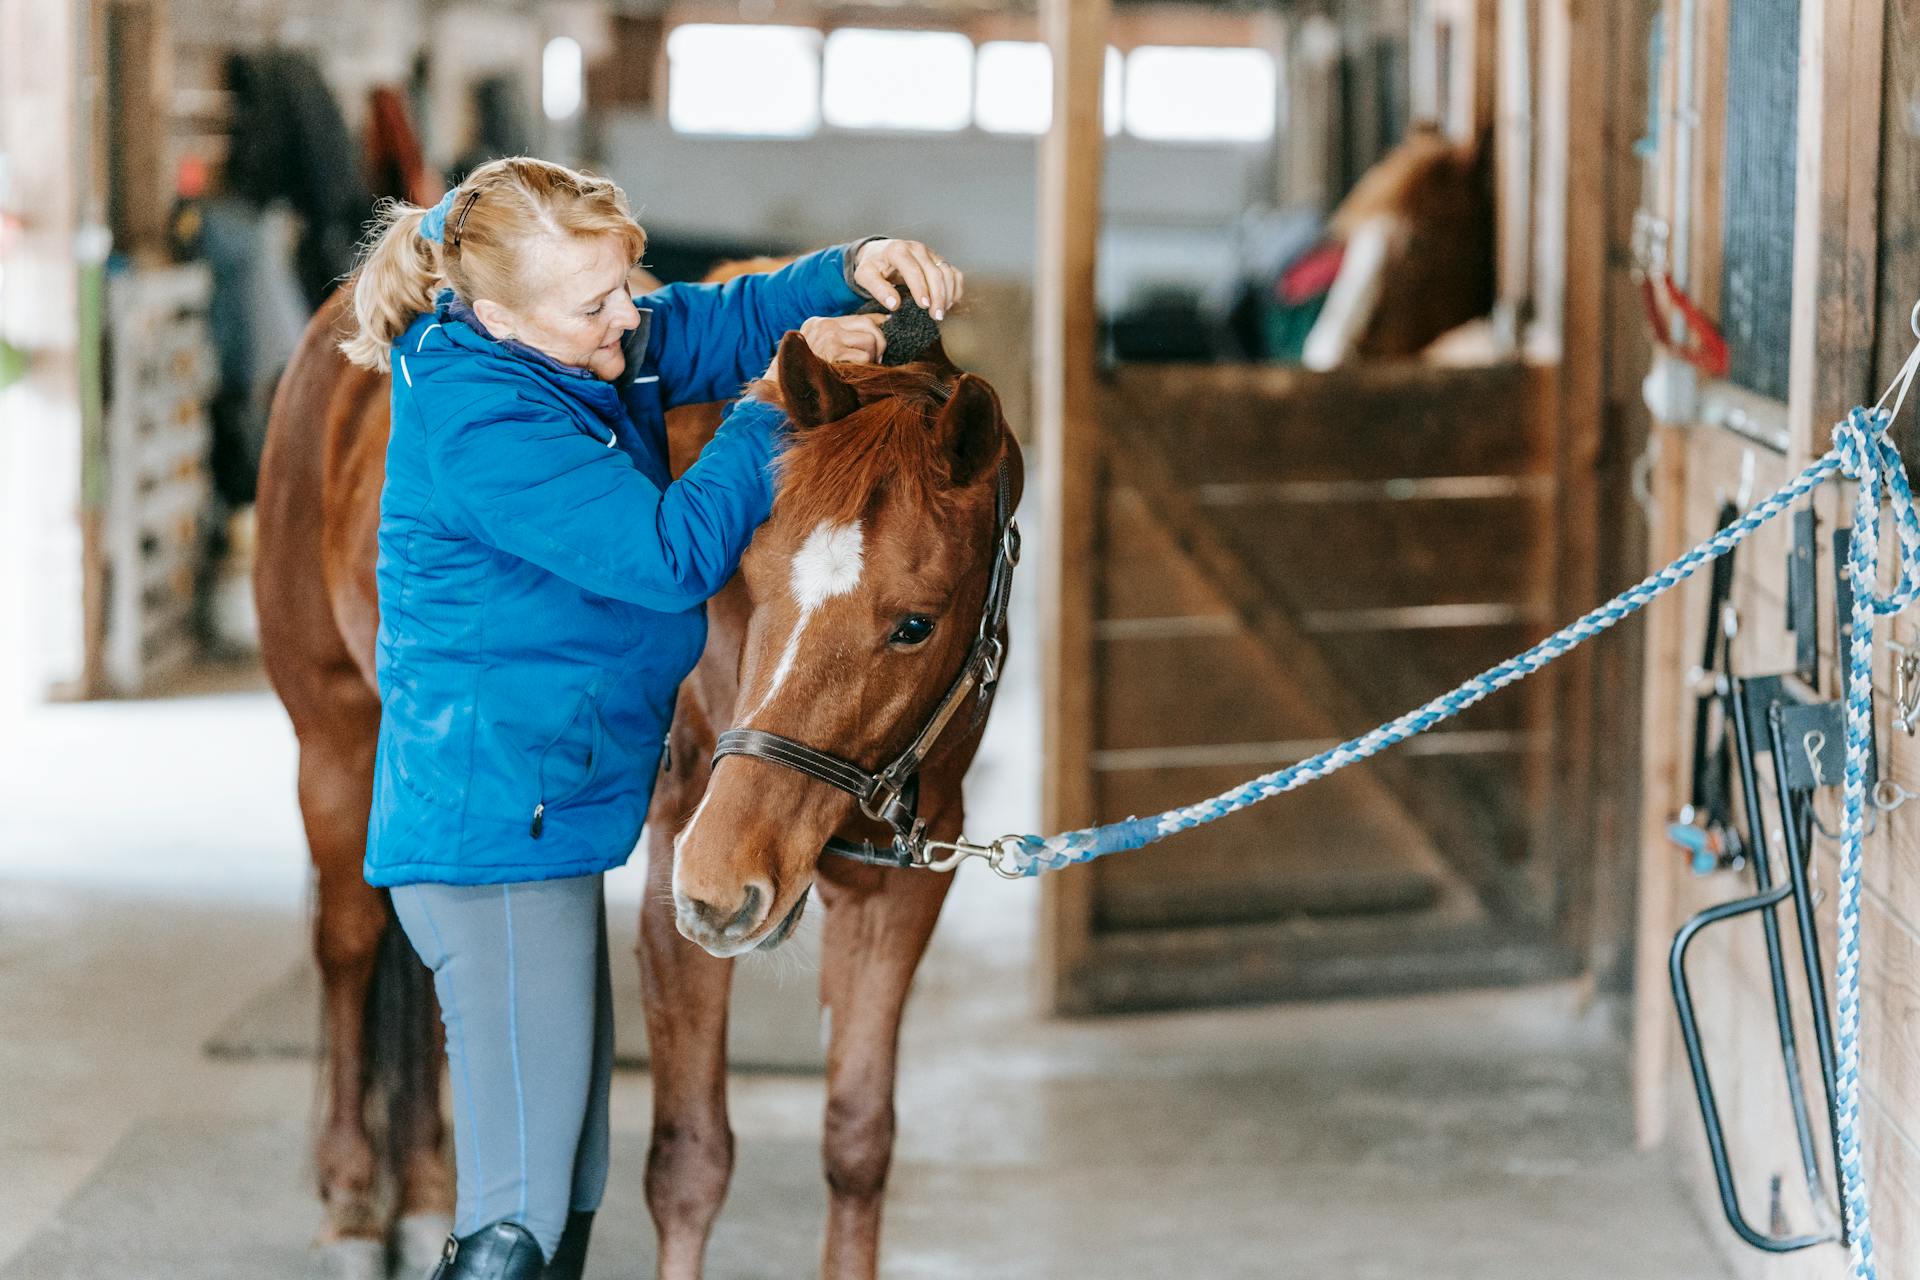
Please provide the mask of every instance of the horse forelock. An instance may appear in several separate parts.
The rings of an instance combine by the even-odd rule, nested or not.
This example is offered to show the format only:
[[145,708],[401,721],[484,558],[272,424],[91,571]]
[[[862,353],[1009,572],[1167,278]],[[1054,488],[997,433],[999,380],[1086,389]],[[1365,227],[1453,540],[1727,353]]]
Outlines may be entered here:
[[847,524],[864,517],[881,496],[905,503],[925,516],[943,516],[958,504],[958,494],[949,483],[949,464],[937,428],[939,412],[951,394],[951,384],[931,365],[899,366],[835,365],[835,373],[855,390],[863,404],[848,417],[795,432],[777,464],[776,516],[802,529]]

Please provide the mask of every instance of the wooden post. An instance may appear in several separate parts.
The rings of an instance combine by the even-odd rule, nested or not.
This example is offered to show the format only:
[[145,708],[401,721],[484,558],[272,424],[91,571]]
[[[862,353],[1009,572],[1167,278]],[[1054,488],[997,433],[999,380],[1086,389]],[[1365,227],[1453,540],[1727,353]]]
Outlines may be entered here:
[[[1541,257],[1542,293],[1557,300],[1561,312],[1555,319],[1561,357],[1557,442],[1557,613],[1572,617],[1598,600],[1598,472],[1608,413],[1606,386],[1608,192],[1611,179],[1607,124],[1614,77],[1605,73],[1607,16],[1602,7],[1573,0],[1552,0],[1541,8],[1540,141],[1542,181],[1559,185],[1542,200],[1541,240],[1558,247]],[[1543,890],[1559,894],[1563,926],[1577,947],[1590,944],[1592,871],[1600,851],[1593,846],[1595,720],[1593,651],[1582,649],[1559,663],[1551,686],[1558,748],[1548,820],[1535,828]]]
[[[1647,614],[1642,683],[1642,795],[1640,812],[1632,1073],[1636,1141],[1642,1150],[1658,1147],[1666,1133],[1669,1068],[1672,1054],[1674,1013],[1665,974],[1669,946],[1676,924],[1675,898],[1681,858],[1666,834],[1667,816],[1679,807],[1678,781],[1684,768],[1678,708],[1690,707],[1685,644],[1687,621],[1678,598]],[[1687,440],[1683,429],[1656,427],[1653,463],[1649,478],[1650,503],[1649,560],[1666,564],[1686,548]]]
[[1471,14],[1472,32],[1472,73],[1470,78],[1464,76],[1456,91],[1469,95],[1460,116],[1468,123],[1470,137],[1494,126],[1501,75],[1500,33],[1502,0],[1472,0]]
[[1330,210],[1340,195],[1335,180],[1337,64],[1340,50],[1339,29],[1323,14],[1311,14],[1300,20],[1291,34],[1288,70],[1284,86],[1288,99],[1284,145],[1287,162],[1286,187],[1292,207]]
[[171,68],[173,40],[162,0],[115,0],[104,10],[111,61],[106,80],[109,93],[110,118],[107,123],[110,154],[103,159],[111,171],[108,185],[109,217],[118,250],[153,260],[164,260],[174,175],[167,170],[168,132],[173,103]]
[[1793,293],[1788,402],[1791,465],[1796,469],[1830,448],[1829,429],[1851,406],[1876,393],[1870,386],[1877,279],[1881,87],[1885,6],[1882,0],[1830,0],[1802,6],[1793,269]]
[[[1108,0],[1042,0],[1042,27],[1052,53],[1054,97],[1053,123],[1040,148],[1038,265],[1035,300],[1035,403],[1039,451],[1038,486],[1040,527],[1044,703],[1044,820],[1048,831],[1082,826],[1096,820],[1092,780],[1094,560],[1099,449],[1095,273],[1104,138],[1102,81],[1110,10]],[[1048,1007],[1058,1007],[1066,977],[1084,954],[1091,922],[1091,871],[1084,868],[1046,877],[1040,955],[1042,998]]]

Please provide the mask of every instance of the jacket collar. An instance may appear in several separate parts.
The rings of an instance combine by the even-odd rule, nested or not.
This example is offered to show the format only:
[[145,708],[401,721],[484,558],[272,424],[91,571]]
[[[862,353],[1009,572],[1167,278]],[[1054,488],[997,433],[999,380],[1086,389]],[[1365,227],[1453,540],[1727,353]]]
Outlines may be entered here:
[[[442,289],[436,298],[436,309],[442,322],[457,321],[485,340],[492,342],[504,351],[563,377],[601,381],[591,370],[565,364],[523,342],[495,337],[468,304],[450,289]],[[634,380],[646,351],[650,329],[651,311],[641,307],[638,312],[640,323],[623,337],[622,348],[625,359],[622,373],[610,384],[622,390]]]

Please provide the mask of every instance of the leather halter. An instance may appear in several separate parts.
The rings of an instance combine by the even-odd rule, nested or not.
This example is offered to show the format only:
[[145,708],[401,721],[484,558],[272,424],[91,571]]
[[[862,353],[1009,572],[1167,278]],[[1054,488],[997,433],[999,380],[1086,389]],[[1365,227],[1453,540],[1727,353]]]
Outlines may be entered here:
[[895,834],[890,847],[830,837],[823,851],[871,865],[906,868],[930,866],[925,823],[917,814],[919,771],[941,735],[969,698],[976,698],[971,724],[976,727],[985,717],[1000,677],[1005,650],[1005,630],[1014,568],[1020,556],[1020,534],[1011,510],[1011,482],[1005,458],[999,464],[995,489],[994,557],[977,633],[961,669],[910,745],[878,772],[871,772],[844,758],[775,733],[751,728],[733,728],[718,736],[713,763],[729,755],[748,756],[793,769],[854,796],[864,814],[891,827]]

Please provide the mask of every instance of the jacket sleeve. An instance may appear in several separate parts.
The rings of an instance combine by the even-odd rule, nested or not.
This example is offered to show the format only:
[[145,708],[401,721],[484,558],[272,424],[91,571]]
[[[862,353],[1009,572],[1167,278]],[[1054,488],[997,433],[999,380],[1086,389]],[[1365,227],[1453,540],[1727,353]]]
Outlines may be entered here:
[[689,609],[714,595],[732,575],[753,533],[771,511],[771,462],[785,419],[778,407],[745,399],[734,408],[691,468],[663,490],[633,465],[626,455],[585,433],[560,411],[507,395],[471,406],[427,435],[428,464],[435,484],[434,502],[458,529],[599,594],[670,612]]
[[774,272],[744,275],[719,285],[688,283],[668,285],[635,301],[651,312],[648,358],[658,371],[665,407],[729,399],[766,370],[782,335],[814,316],[848,314],[869,300],[850,283],[849,253],[863,242],[816,251]]

